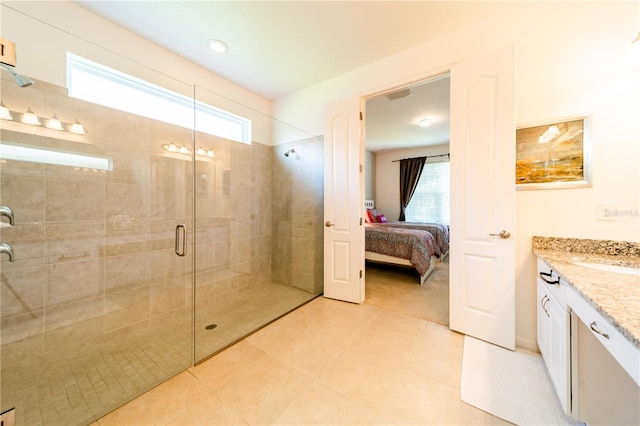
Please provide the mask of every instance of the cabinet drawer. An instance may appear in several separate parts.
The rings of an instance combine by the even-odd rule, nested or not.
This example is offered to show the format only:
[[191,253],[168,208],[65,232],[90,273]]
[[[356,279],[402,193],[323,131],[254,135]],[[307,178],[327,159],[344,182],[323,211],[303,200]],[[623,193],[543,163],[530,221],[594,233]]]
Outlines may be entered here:
[[561,284],[561,280],[555,271],[553,271],[549,265],[540,258],[538,258],[537,265],[537,277],[538,283],[542,284],[547,290],[558,302],[562,307],[566,307],[566,297],[564,291],[565,283]]
[[[592,330],[593,334],[607,350],[620,364],[636,383],[640,386],[640,350],[627,339],[606,319],[598,312],[572,288],[566,288],[567,303],[574,312],[586,326]],[[594,329],[601,331],[597,333]]]

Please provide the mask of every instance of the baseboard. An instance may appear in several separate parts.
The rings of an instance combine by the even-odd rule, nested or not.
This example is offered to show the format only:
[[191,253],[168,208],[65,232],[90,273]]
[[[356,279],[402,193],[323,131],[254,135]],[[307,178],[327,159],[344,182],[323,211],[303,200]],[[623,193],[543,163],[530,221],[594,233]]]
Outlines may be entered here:
[[540,352],[536,341],[533,341],[529,339],[526,339],[516,336],[515,343],[516,343],[516,347],[519,348],[525,349],[532,352]]

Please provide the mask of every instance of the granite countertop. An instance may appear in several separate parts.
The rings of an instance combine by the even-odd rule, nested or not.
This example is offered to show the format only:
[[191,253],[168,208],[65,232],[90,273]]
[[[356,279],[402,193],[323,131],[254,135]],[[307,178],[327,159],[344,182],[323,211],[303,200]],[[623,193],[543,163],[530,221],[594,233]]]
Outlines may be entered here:
[[602,315],[635,346],[640,348],[640,276],[602,271],[573,264],[572,262],[591,262],[640,268],[640,244],[602,240],[565,239],[546,237],[533,237],[533,252],[547,262],[551,268],[585,299],[588,303]]

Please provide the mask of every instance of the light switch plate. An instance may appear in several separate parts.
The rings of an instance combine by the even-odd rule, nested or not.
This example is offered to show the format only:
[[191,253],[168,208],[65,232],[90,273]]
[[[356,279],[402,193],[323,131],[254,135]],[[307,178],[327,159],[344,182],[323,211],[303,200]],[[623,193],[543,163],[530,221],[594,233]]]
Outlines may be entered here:
[[602,221],[614,221],[615,219],[613,212],[615,209],[615,203],[598,203],[597,212],[597,220]]

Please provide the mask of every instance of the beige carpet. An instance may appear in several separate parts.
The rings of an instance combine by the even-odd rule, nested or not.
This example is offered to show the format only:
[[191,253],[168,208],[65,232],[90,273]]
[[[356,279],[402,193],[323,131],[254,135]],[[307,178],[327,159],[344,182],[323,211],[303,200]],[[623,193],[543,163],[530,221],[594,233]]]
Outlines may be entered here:
[[418,273],[413,268],[367,262],[365,271],[366,287],[365,303],[385,309],[401,313],[443,325],[449,326],[449,265],[447,257],[444,262],[436,262],[435,268],[428,278],[424,285],[420,285]]
[[465,335],[464,342],[461,387],[461,399],[467,403],[517,425],[583,425],[564,414],[540,354],[520,349],[511,351]]

